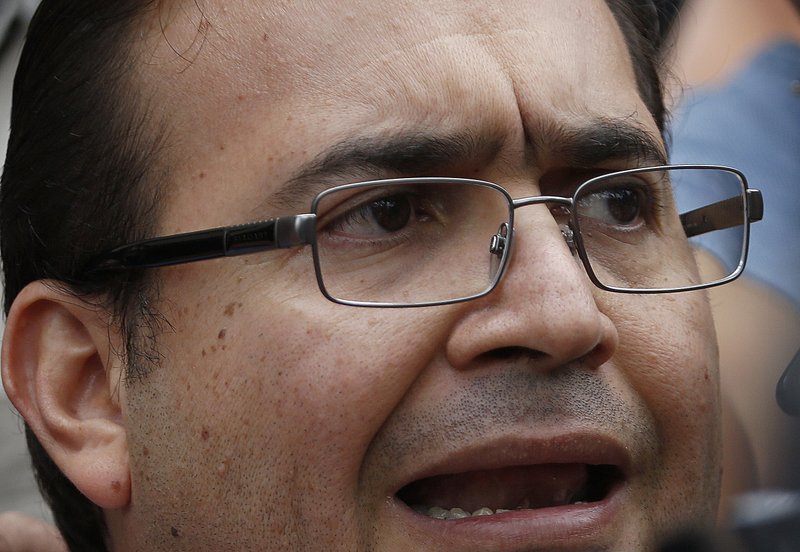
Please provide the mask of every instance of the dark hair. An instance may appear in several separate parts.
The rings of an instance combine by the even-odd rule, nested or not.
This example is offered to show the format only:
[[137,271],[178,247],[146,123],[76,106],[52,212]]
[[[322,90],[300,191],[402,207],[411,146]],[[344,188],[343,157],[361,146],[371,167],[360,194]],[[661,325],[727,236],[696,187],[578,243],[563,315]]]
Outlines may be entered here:
[[[158,187],[152,183],[163,178],[162,142],[166,130],[148,118],[147,100],[137,96],[139,89],[130,80],[129,71],[135,67],[137,22],[158,3],[154,0],[82,0],[78,2],[43,0],[31,23],[14,85],[10,137],[0,193],[0,245],[5,275],[5,306],[6,314],[19,291],[32,280],[49,279],[67,291],[96,302],[110,311],[125,337],[126,378],[130,378],[140,355],[149,356],[140,341],[153,339],[155,314],[149,307],[155,288],[142,272],[109,273],[103,281],[83,279],[80,271],[85,262],[105,248],[147,237],[155,222]],[[105,551],[106,530],[102,510],[81,494],[51,460],[33,433],[26,427],[27,440],[40,489],[52,509],[57,526],[72,551]],[[658,42],[657,14],[644,1],[607,0],[624,34],[633,62],[640,93],[662,130],[665,114],[661,86],[655,64]]]
[[[141,274],[116,274],[102,283],[82,281],[79,267],[86,257],[108,246],[142,237],[152,222],[155,186],[144,185],[155,170],[160,133],[146,117],[146,105],[126,79],[136,53],[130,38],[137,20],[153,2],[138,0],[82,0],[78,2],[44,0],[31,22],[14,84],[10,136],[0,192],[0,245],[5,276],[5,314],[22,288],[34,280],[51,279],[72,293],[101,301],[116,317],[124,331],[127,351],[133,350],[134,325],[141,324],[145,287]],[[56,523],[71,550],[106,551],[103,512],[78,491],[51,460],[28,426],[25,433],[40,491],[52,509]]]
[[633,62],[633,67],[640,95],[653,116],[661,133],[665,131],[667,112],[664,103],[664,91],[659,71],[660,49],[664,37],[659,20],[661,14],[653,2],[630,0],[606,0],[624,36],[628,50]]

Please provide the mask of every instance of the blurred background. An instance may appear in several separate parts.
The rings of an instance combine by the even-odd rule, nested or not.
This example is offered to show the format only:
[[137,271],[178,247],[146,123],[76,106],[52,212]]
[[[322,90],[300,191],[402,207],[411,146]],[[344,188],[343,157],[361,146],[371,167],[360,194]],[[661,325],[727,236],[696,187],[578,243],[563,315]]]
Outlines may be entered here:
[[[0,512],[11,510],[19,511],[34,516],[51,520],[49,510],[40,496],[31,471],[24,435],[22,423],[0,385]],[[0,0],[0,161],[4,160],[7,146],[13,78],[22,46],[26,24],[32,15],[38,2],[34,0]]]
[[669,140],[671,163],[705,163],[735,166],[744,172],[751,187],[763,190],[765,218],[751,227],[750,254],[744,276],[732,284],[709,290],[720,347],[720,366],[723,400],[724,459],[722,517],[729,515],[733,496],[756,489],[800,488],[800,423],[779,410],[774,395],[777,380],[800,347],[800,170],[800,0],[681,0],[663,3],[664,14],[675,16],[667,27],[662,52],[672,111]]

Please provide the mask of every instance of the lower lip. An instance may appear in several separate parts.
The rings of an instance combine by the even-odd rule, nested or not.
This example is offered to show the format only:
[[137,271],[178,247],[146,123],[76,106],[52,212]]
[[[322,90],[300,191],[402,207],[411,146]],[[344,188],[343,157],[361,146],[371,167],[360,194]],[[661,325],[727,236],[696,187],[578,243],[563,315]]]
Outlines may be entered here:
[[533,546],[546,548],[557,545],[585,545],[609,535],[619,514],[627,486],[621,482],[614,486],[603,500],[584,504],[575,504],[546,508],[514,511],[486,516],[478,516],[452,520],[440,520],[417,513],[395,498],[391,501],[397,509],[401,521],[414,533],[427,533],[428,542],[441,542],[455,549],[474,550],[481,548],[504,551],[507,544],[509,551]]

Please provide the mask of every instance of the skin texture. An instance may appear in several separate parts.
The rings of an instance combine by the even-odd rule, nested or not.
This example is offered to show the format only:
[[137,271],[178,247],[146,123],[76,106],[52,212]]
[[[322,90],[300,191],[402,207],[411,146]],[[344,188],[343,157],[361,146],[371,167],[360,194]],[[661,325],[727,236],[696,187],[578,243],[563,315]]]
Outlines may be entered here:
[[[156,338],[160,359],[147,377],[120,384],[119,336],[107,330],[107,317],[40,283],[25,289],[12,310],[4,351],[4,381],[10,395],[62,469],[85,494],[106,509],[113,550],[319,550],[455,550],[629,550],[649,548],[655,538],[683,522],[715,518],[719,469],[719,414],[715,337],[704,293],[653,296],[609,294],[593,287],[545,208],[528,206],[517,213],[514,257],[500,286],[484,299],[451,306],[419,309],[359,309],[328,303],[316,288],[309,247],[159,270],[161,312],[167,322]],[[501,144],[437,168],[436,173],[496,181],[517,197],[547,192],[544,183],[578,174],[559,146],[566,128],[586,126],[599,118],[624,119],[658,140],[658,128],[638,94],[622,36],[604,2],[520,2],[500,8],[472,2],[294,2],[269,6],[236,1],[169,4],[143,32],[143,62],[134,78],[145,96],[157,97],[154,116],[169,118],[172,160],[158,232],[163,235],[306,211],[312,195],[278,201],[283,183],[343,139],[423,132],[470,133]],[[433,467],[478,459],[482,466],[533,449],[568,450],[578,441],[614,442],[632,464],[613,514],[596,527],[553,538],[500,527],[510,538],[425,529],[391,495]],[[390,175],[372,173],[326,176],[325,185]],[[625,169],[636,160],[613,160],[594,168]]]

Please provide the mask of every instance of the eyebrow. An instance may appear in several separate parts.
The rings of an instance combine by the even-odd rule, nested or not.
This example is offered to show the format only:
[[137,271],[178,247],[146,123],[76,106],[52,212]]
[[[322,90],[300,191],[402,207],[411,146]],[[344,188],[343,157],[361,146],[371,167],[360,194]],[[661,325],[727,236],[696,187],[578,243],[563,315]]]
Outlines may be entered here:
[[344,183],[381,178],[381,174],[388,178],[400,175],[434,176],[465,162],[488,162],[500,152],[505,142],[501,137],[488,134],[479,134],[470,131],[445,135],[432,132],[401,133],[389,136],[364,136],[347,139],[337,143],[298,170],[271,198],[270,202],[279,206],[287,206],[297,203],[298,199],[308,200],[327,187],[333,179]]
[[572,166],[590,168],[607,161],[624,160],[640,165],[651,164],[667,164],[667,156],[661,140],[628,118],[622,119],[603,118],[592,121],[589,125],[567,128],[559,128],[550,132],[549,140],[554,146],[554,152]]
[[[346,139],[333,145],[310,162],[300,167],[268,200],[271,205],[280,208],[305,208],[310,204],[311,198],[333,184],[399,176],[437,176],[465,163],[489,163],[500,154],[507,139],[498,134],[467,131],[449,134],[421,131],[412,133],[404,132],[387,136],[363,136]],[[556,154],[561,163],[582,168],[592,168],[604,162],[624,160],[637,165],[652,164],[666,164],[666,156],[661,142],[629,119],[598,118],[580,126],[554,125],[538,133],[529,141],[536,157],[537,150],[547,148]]]

